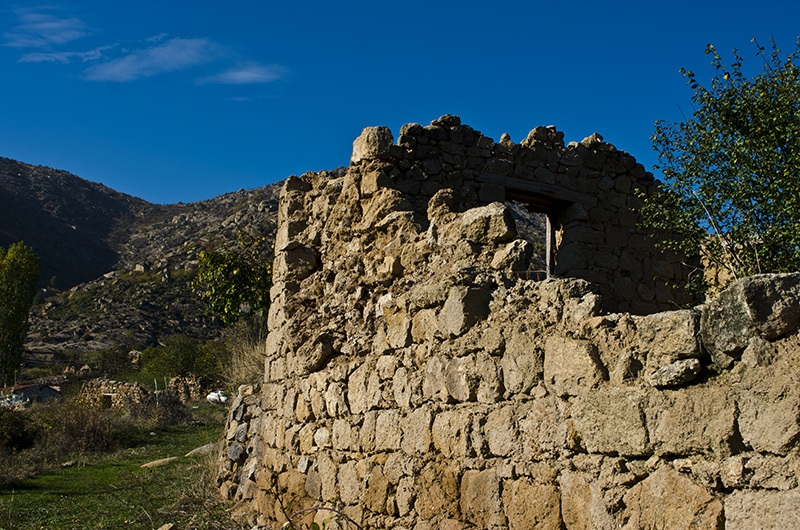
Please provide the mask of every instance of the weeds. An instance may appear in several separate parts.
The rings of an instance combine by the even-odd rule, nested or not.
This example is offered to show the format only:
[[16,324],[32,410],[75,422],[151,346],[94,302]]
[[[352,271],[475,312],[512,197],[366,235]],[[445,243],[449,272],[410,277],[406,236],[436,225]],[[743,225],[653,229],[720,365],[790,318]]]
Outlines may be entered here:
[[250,319],[243,319],[238,322],[227,331],[224,341],[230,357],[225,364],[222,376],[225,387],[233,390],[237,389],[240,385],[256,383],[264,375],[264,368],[266,336],[266,323],[261,319],[254,317]]
[[[33,464],[26,475],[0,487],[0,530],[54,528],[65,529],[110,528],[153,529],[170,522],[182,529],[211,530],[241,530],[230,519],[215,487],[215,455],[182,458],[167,466],[143,470],[140,464],[170,456],[185,455],[189,450],[219,439],[224,422],[225,410],[209,405],[200,405],[192,410],[194,419],[181,424],[160,423],[157,419],[134,418],[110,411],[95,410],[96,418],[87,417],[82,410],[73,420],[65,419],[48,438],[39,438],[33,447],[13,453],[15,464],[27,462]],[[86,436],[65,453],[66,444],[55,444],[62,449],[46,455],[47,449],[38,445],[46,440],[67,437],[69,433]],[[52,422],[52,416],[65,416],[71,403],[58,404],[46,415],[40,410],[28,410],[27,420],[41,416]],[[8,467],[9,449],[0,459]],[[87,422],[85,431],[75,430],[80,422]],[[110,423],[107,428],[98,429],[103,421]],[[0,477],[6,478],[5,469],[0,471]],[[54,462],[66,463],[68,467],[62,467]],[[41,460],[45,455],[48,463]]]

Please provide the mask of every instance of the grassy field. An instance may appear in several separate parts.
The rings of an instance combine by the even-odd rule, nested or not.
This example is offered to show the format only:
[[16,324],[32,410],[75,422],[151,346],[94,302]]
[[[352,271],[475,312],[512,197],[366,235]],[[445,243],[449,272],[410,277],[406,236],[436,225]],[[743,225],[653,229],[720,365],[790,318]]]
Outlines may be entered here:
[[[219,440],[223,429],[225,409],[201,405],[192,410],[192,418],[180,424],[162,426],[152,430],[131,433],[127,448],[108,453],[87,453],[51,470],[0,488],[0,530],[124,528],[137,529],[156,529],[166,523],[173,523],[180,529],[217,529],[224,530],[238,528],[229,519],[214,487],[214,462],[216,455],[184,457],[193,449]],[[141,464],[169,457],[180,457],[176,462],[144,470]]]

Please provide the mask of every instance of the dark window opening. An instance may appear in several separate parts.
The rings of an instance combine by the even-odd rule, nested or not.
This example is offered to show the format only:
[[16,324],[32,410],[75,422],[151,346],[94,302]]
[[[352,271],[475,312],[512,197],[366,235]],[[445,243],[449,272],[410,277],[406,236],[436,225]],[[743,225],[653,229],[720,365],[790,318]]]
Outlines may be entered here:
[[[538,255],[542,257],[536,263],[532,258],[532,263],[535,267],[528,276],[534,279],[543,279],[554,274],[555,269],[557,245],[556,232],[560,228],[557,222],[558,214],[568,206],[570,202],[530,191],[506,188],[506,194],[507,204],[516,204],[525,209],[528,217],[538,219],[539,235],[533,243],[536,250],[544,248]],[[541,271],[534,274],[534,270]]]
[[528,277],[538,278],[547,275],[547,223],[547,216],[542,213],[530,210],[528,206],[518,201],[505,201],[515,222],[519,238],[523,239],[530,243],[533,250],[530,261],[525,272]]

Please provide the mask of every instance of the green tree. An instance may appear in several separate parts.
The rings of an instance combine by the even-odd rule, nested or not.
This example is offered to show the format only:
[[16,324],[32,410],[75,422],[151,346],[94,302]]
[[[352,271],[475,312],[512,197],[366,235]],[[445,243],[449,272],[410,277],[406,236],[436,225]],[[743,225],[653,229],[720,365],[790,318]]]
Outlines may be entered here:
[[140,360],[144,374],[151,377],[164,377],[193,375],[198,376],[218,377],[221,369],[220,353],[216,347],[216,343],[211,342],[204,344],[200,341],[183,335],[175,335],[166,340],[163,346],[152,346],[147,348],[142,352]]
[[35,293],[39,272],[39,260],[32,250],[20,241],[9,246],[7,250],[0,246],[0,380],[6,385],[13,384],[15,373],[21,365],[23,354],[23,347],[28,328],[28,317]]
[[271,285],[272,257],[272,247],[265,237],[256,237],[240,229],[235,244],[228,247],[210,248],[202,250],[199,256],[199,271],[193,284],[195,289],[206,303],[208,311],[219,316],[227,324],[232,324],[245,315],[264,316],[269,306],[269,292]]
[[657,166],[664,174],[663,190],[667,193],[647,202],[642,212],[647,226],[664,231],[663,247],[692,256],[700,256],[711,271],[717,272],[716,287],[722,287],[726,280],[764,272],[782,272],[800,270],[800,67],[796,64],[800,50],[800,40],[796,43],[794,52],[783,55],[773,40],[768,50],[754,40],[756,55],[763,64],[758,73],[750,77],[745,74],[742,57],[734,49],[732,62],[728,67],[712,44],[707,46],[714,72],[710,85],[702,87],[693,71],[680,70],[692,91],[693,115],[678,123],[657,122],[652,140],[660,159]]

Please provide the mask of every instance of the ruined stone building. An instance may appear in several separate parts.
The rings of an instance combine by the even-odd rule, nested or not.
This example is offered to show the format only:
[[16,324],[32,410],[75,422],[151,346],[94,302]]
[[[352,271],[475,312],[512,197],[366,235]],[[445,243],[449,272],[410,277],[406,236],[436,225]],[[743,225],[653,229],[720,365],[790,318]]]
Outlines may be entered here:
[[[800,275],[760,276],[738,282],[713,302],[687,310],[685,257],[661,253],[638,227],[637,209],[643,197],[657,192],[655,180],[634,158],[593,135],[569,146],[553,127],[537,127],[518,145],[505,136],[497,143],[448,115],[426,126],[406,124],[395,142],[388,128],[368,128],[356,139],[349,169],[288,178],[280,202],[264,377],[260,385],[243,387],[231,406],[218,480],[223,496],[236,501],[238,517],[262,528],[279,528],[297,509],[324,508],[300,513],[293,522],[324,521],[339,511],[364,528],[416,529],[702,529],[799,528],[800,353]],[[518,207],[547,216],[540,240],[520,236]],[[543,253],[539,272],[531,270],[531,255]]]

